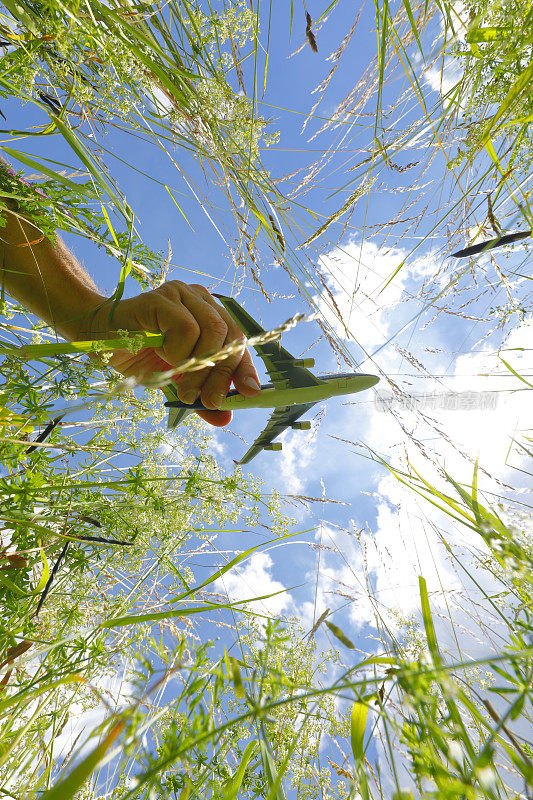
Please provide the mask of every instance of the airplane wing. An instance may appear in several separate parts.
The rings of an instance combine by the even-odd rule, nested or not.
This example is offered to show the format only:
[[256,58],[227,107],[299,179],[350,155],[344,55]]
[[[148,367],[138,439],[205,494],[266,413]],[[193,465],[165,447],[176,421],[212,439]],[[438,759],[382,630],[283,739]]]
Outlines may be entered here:
[[238,463],[245,464],[252,460],[262,449],[281,449],[281,443],[272,444],[273,440],[283,432],[288,427],[294,425],[295,428],[310,429],[310,422],[296,423],[296,420],[310,409],[316,403],[307,403],[291,406],[285,406],[274,409],[265,428],[261,433]]
[[[276,341],[254,346],[258,356],[262,358],[274,388],[279,389],[291,387],[298,388],[318,385],[323,382],[311,373],[307,367],[314,366],[314,359],[296,359]],[[265,428],[239,462],[243,464],[247,463],[264,449],[281,449],[281,443],[272,443],[288,426],[304,429],[310,428],[310,422],[295,422],[316,403],[307,403],[291,406],[286,406],[275,408]],[[259,336],[266,331],[232,298],[215,294],[247,337]],[[193,409],[169,407],[168,427],[172,428],[179,424]],[[169,401],[178,399],[175,387],[171,383],[162,389]]]
[[[306,367],[314,365],[314,359],[296,359],[277,342],[270,342],[254,346],[258,356],[264,361],[265,367],[275,388],[279,389],[288,387],[299,388],[321,384],[321,380],[312,374]],[[265,333],[264,329],[232,298],[219,295],[215,295],[221,302],[243,332],[248,338]]]

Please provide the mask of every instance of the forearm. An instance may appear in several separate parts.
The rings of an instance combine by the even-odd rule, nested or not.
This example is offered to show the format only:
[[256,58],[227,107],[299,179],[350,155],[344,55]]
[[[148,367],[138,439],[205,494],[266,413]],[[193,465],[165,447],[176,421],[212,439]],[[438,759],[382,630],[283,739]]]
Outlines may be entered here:
[[105,300],[90,277],[58,237],[55,245],[48,239],[31,223],[15,211],[1,211],[7,225],[0,227],[0,268],[2,284],[7,292],[29,310],[40,317],[54,328],[58,334],[67,339],[76,339],[83,328],[87,328],[87,321],[93,310],[102,304]]

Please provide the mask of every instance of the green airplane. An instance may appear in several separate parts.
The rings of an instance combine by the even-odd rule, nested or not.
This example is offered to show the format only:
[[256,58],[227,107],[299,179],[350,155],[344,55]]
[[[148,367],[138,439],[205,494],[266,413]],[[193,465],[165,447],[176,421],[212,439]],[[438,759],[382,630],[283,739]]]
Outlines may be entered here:
[[[261,386],[262,391],[252,398],[243,397],[235,390],[230,391],[221,405],[220,409],[235,411],[252,408],[274,408],[266,427],[238,463],[245,464],[252,460],[262,450],[282,450],[282,443],[273,441],[288,427],[298,430],[308,430],[312,426],[309,421],[296,421],[316,403],[334,396],[359,392],[374,386],[380,379],[374,375],[347,373],[322,375],[318,378],[307,369],[314,366],[314,358],[296,359],[276,341],[255,345],[256,353],[263,361],[272,382]],[[189,414],[197,410],[205,409],[200,399],[189,405],[179,400],[175,386],[170,384],[162,388],[168,401],[165,405],[169,408],[168,429],[174,428]],[[265,333],[264,329],[232,298],[216,295],[247,337],[255,337]]]

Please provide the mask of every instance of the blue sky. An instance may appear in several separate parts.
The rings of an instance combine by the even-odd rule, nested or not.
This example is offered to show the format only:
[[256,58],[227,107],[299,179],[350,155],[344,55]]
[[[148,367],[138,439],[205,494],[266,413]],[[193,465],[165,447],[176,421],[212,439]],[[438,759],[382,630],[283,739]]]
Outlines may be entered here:
[[[342,238],[338,238],[342,226],[334,226],[314,246],[294,251],[302,263],[319,264],[326,283],[343,314],[349,337],[331,311],[331,304],[324,290],[320,297],[310,284],[306,287],[362,370],[382,376],[378,392],[390,392],[385,375],[406,391],[425,392],[475,388],[476,352],[493,351],[501,339],[499,332],[482,342],[488,326],[481,319],[490,304],[500,303],[494,268],[487,267],[486,289],[479,293],[466,271],[457,285],[469,303],[469,320],[443,313],[435,322],[432,302],[451,280],[450,268],[464,270],[467,265],[451,264],[444,254],[442,234],[413,251],[439,218],[440,196],[452,191],[439,153],[422,177],[420,169],[379,172],[374,189],[360,201]],[[333,499],[344,504],[298,504],[293,512],[304,529],[314,527],[323,519],[348,530],[377,524],[381,507],[377,487],[388,473],[365,456],[366,444],[388,459],[414,446],[408,436],[421,424],[418,416],[403,421],[404,431],[376,406],[374,389],[354,397],[333,400],[312,410],[313,431],[288,433],[283,453],[262,453],[247,467],[278,492]],[[268,304],[248,274],[237,274],[227,246],[201,209],[170,160],[156,147],[110,129],[104,145],[119,158],[108,157],[108,164],[139,220],[139,231],[150,248],[166,252],[169,238],[173,253],[171,278],[202,283],[222,293],[241,285],[238,299],[266,328],[276,326],[294,314],[309,311],[286,274],[265,248],[260,278],[276,301]],[[365,108],[366,117],[308,141],[323,120],[312,119],[302,135],[302,123],[318,96],[312,92],[331,68],[330,53],[338,48],[347,31],[347,19],[340,6],[316,32],[319,50],[317,55],[305,44],[303,13],[296,11],[289,38],[289,7],[277,11],[270,33],[267,87],[259,108],[271,120],[270,131],[280,130],[280,142],[262,152],[263,161],[275,179],[307,166],[342,136],[346,138],[315,186],[295,199],[325,217],[340,206],[354,187],[354,166],[371,151],[374,99]],[[375,52],[374,15],[366,8],[315,115],[327,119],[369,63]],[[223,466],[230,470],[247,446],[262,428],[268,415],[260,410],[239,414],[226,431],[216,432],[214,449]],[[344,369],[312,320],[285,334],[283,345],[295,355],[314,356],[318,373]],[[474,456],[478,441],[462,446],[474,412],[436,412],[435,425],[428,425],[420,448],[425,448],[429,463],[444,454],[438,428],[454,419],[453,432],[460,450]],[[65,237],[103,292],[113,291],[118,275],[119,263],[85,242],[70,236]],[[219,211],[227,243],[233,246],[229,216],[222,204],[223,198],[182,150],[172,154]],[[418,228],[395,239],[371,232],[401,212],[404,200],[414,206],[409,216],[418,217]],[[10,143],[24,151],[75,164],[58,137]],[[293,586],[295,556],[288,563],[278,550],[269,569],[273,579]],[[402,166],[428,158],[425,141],[413,148],[406,147],[393,158]],[[38,118],[32,109],[12,107],[9,111],[10,124],[22,128]],[[299,577],[314,569],[316,554],[302,546],[297,569]],[[395,78],[386,88],[384,104],[399,97],[407,86],[405,76]],[[439,99],[437,79],[421,73],[429,108]],[[309,235],[309,217],[302,231],[283,229],[288,243],[294,248]],[[444,457],[456,460],[465,480],[473,467],[452,448]],[[184,220],[161,183],[170,186],[191,225]],[[385,283],[404,259],[406,266],[386,290]],[[416,115],[407,106],[401,124],[405,127]],[[132,295],[140,289],[130,278],[124,294]],[[302,174],[280,185],[288,193]],[[460,357],[467,374],[463,379],[456,374]],[[151,181],[132,170],[131,163],[156,180]],[[428,288],[423,302],[416,296],[423,284]],[[445,298],[436,307],[461,304]],[[251,83],[251,60],[243,66]],[[513,410],[505,430],[514,428]],[[262,84],[264,59],[257,70]],[[378,431],[391,430],[388,442]],[[422,362],[427,372],[420,371],[414,362]],[[424,187],[434,181],[429,197]],[[499,379],[508,389],[509,376]],[[391,130],[380,130],[383,141]],[[516,296],[525,290],[516,285]]]
[[[400,167],[419,160],[420,165],[403,172],[384,170],[367,197],[361,198],[344,234],[338,239],[344,220],[313,246],[295,252],[304,263],[318,264],[347,328],[332,313],[328,292],[306,287],[362,371],[381,375],[378,389],[317,405],[311,412],[312,431],[287,433],[282,453],[264,452],[246,467],[279,493],[325,499],[336,502],[289,502],[287,508],[304,532],[295,542],[253,557],[219,586],[235,597],[303,584],[267,607],[274,613],[297,615],[306,629],[326,609],[363,651],[373,652],[376,620],[381,617],[398,632],[394,608],[405,618],[418,614],[417,575],[425,575],[434,607],[440,612],[451,602],[459,626],[470,616],[474,633],[464,638],[472,654],[491,648],[489,616],[472,617],[472,587],[446,555],[443,537],[460,551],[484,552],[481,545],[399,485],[386,469],[369,458],[369,448],[397,466],[415,465],[427,480],[442,483],[442,467],[459,480],[470,482],[475,458],[480,457],[481,484],[491,498],[531,488],[530,476],[517,472],[524,465],[517,451],[510,448],[510,439],[529,424],[525,388],[507,372],[495,352],[503,341],[508,348],[531,348],[533,327],[525,320],[512,329],[487,320],[488,310],[516,300],[528,304],[528,282],[512,274],[525,269],[523,248],[496,257],[509,279],[506,286],[488,257],[479,258],[477,275],[447,257],[445,227],[412,253],[437,222],[442,201],[454,188],[438,151],[424,173],[431,147],[425,141],[393,155]],[[238,300],[267,328],[276,326],[296,313],[311,311],[266,247],[262,250],[261,282],[277,299],[269,305],[249,275],[237,274],[228,249],[167,157],[152,146],[110,131],[106,146],[128,164],[109,158],[109,165],[139,220],[139,230],[149,247],[166,252],[169,238],[173,250],[171,279],[202,283],[220,293],[229,292],[237,277]],[[308,141],[320,122],[314,119],[302,135],[303,114],[307,114],[318,96],[311,93],[331,68],[327,56],[338,47],[351,23],[341,4],[317,33],[318,55],[307,46],[291,56],[304,42],[304,14],[298,7],[289,39],[289,5],[277,10],[271,30],[267,89],[260,105],[264,117],[272,117],[271,131],[281,130],[280,143],[262,153],[265,164],[275,179],[310,164],[341,135],[347,135],[343,148],[300,202],[326,217],[344,203],[348,192],[335,193],[359,173],[350,169],[372,149],[372,100],[356,123]],[[370,7],[363,10],[356,32],[316,114],[326,118],[352,87],[375,54],[374,17]],[[228,471],[267,422],[267,412],[251,411],[238,414],[228,428],[214,433],[213,453]],[[317,373],[343,370],[315,321],[306,321],[285,335],[282,344],[296,356],[315,357]],[[120,265],[86,243],[66,237],[102,291],[113,291]],[[222,196],[183,152],[172,154],[199,184],[209,200],[221,208]],[[58,137],[45,142],[28,140],[13,144],[25,152],[66,159]],[[391,395],[390,378],[404,395],[423,396],[417,412],[396,399],[383,411],[375,404],[376,392]],[[480,408],[480,394],[456,409],[445,408],[443,395],[494,392],[493,406]],[[385,237],[378,227],[406,210],[419,226]],[[171,187],[191,225],[180,215],[164,187],[137,175],[129,162]],[[420,75],[430,106],[441,96],[435,75]],[[527,373],[531,365],[527,350],[515,350],[508,356],[514,367]],[[240,533],[219,539],[219,549],[249,547]],[[401,76],[388,85],[384,99],[399,97],[408,84]],[[10,124],[27,126],[30,110],[13,108],[9,112]],[[284,228],[288,243],[294,248],[309,235],[309,216],[299,237]],[[456,276],[455,293],[438,297]],[[132,278],[126,285],[126,297],[139,291]],[[385,289],[387,280],[404,260],[405,267]],[[286,193],[297,185],[294,179],[280,185]],[[401,123],[405,128],[415,115],[408,110]],[[442,624],[441,635],[451,644],[451,632]],[[220,218],[229,225],[229,215],[222,208]]]

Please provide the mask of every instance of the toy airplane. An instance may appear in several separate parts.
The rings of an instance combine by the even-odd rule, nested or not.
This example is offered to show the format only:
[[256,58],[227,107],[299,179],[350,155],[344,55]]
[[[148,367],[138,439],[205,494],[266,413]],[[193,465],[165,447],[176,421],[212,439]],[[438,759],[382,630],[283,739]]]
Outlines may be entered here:
[[[255,345],[256,354],[263,360],[272,382],[261,386],[262,391],[252,398],[243,397],[235,390],[230,391],[219,408],[234,411],[251,408],[274,408],[266,427],[238,463],[246,464],[262,450],[282,450],[282,444],[274,441],[288,426],[298,430],[308,430],[312,426],[309,421],[296,421],[318,402],[334,396],[355,393],[373,387],[379,380],[378,376],[350,373],[324,375],[317,377],[307,369],[314,366],[314,359],[296,359],[277,342]],[[169,385],[162,388],[168,400],[165,404],[169,409],[168,428],[175,428],[190,412],[205,408],[199,399],[189,405],[179,400],[175,386]],[[258,336],[266,332],[234,299],[216,295],[247,337]]]

